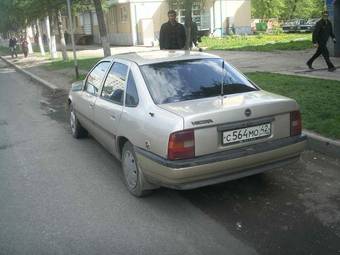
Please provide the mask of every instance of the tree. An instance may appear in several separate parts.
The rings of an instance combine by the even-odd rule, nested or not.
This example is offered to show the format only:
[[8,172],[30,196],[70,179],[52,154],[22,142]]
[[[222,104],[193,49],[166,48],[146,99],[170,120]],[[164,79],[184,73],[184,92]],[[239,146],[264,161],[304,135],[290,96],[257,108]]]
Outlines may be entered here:
[[267,19],[268,18],[276,18],[280,17],[281,14],[284,6],[284,4],[283,0],[253,0],[251,1],[252,9],[252,16],[255,18]]
[[38,18],[36,21],[36,27],[38,38],[38,43],[40,50],[42,56],[46,55],[45,54],[44,46],[42,40],[42,36],[40,24],[40,20]]
[[[66,49],[64,41],[62,22],[55,21],[58,16],[57,13],[66,9],[66,0],[18,0],[14,1],[10,0],[0,0],[0,32],[6,32],[10,31],[17,32],[24,29],[34,23],[38,32],[40,25],[40,20],[46,17],[49,17],[45,19],[47,25],[47,29],[51,31],[51,37],[48,35],[49,46],[52,58],[56,57],[54,55],[56,46],[55,41],[56,23],[58,24],[58,29],[64,61],[67,59]],[[74,6],[79,7],[79,6],[89,4],[89,0],[74,0]],[[41,52],[44,56],[44,50],[41,44],[41,40],[39,40]],[[41,36],[41,31],[38,35]]]
[[94,3],[97,16],[99,29],[101,40],[105,57],[111,55],[110,45],[107,36],[107,31],[104,16],[101,0],[93,0]]
[[191,34],[192,28],[192,10],[193,0],[184,0],[185,12],[185,24],[186,38],[185,49],[187,50],[191,48],[192,44],[192,32]]
[[62,22],[62,18],[60,9],[56,11],[57,23],[58,31],[60,40],[60,44],[62,53],[62,56],[64,61],[68,60],[68,58],[65,39],[64,32],[64,30]]
[[314,17],[319,17],[322,10],[323,10],[324,6],[324,2],[319,0],[284,0],[286,6],[283,11],[281,18],[287,20],[287,19],[296,18],[304,18],[306,19]]
[[273,18],[279,18],[285,20],[296,18],[304,18],[306,19],[314,17],[319,17],[321,12],[324,7],[324,0],[251,0],[252,8],[252,18],[260,18],[264,19]]

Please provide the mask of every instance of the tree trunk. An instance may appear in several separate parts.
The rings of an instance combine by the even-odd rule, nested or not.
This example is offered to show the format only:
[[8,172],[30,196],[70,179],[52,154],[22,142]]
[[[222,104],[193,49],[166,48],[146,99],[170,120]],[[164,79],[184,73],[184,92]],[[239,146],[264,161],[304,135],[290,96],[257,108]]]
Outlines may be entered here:
[[192,46],[192,5],[193,1],[191,0],[186,0],[185,3],[185,25],[186,37],[185,50],[190,50]]
[[45,25],[47,36],[46,34],[47,38],[47,43],[50,54],[52,55],[51,50],[52,52],[51,47],[51,40],[50,25],[49,18],[47,15],[45,18]]
[[48,19],[49,17],[50,33],[50,47],[51,59],[53,59],[57,58],[56,40],[55,35],[55,22],[52,14],[49,14]]
[[39,19],[37,19],[36,24],[38,36],[38,42],[40,50],[42,56],[45,56],[45,52],[41,34],[41,30],[40,23]]
[[98,22],[100,35],[104,53],[105,58],[106,57],[111,55],[110,45],[107,37],[107,31],[105,22],[104,17],[103,8],[102,10],[101,0],[93,0],[95,6]]
[[[28,32],[28,27],[26,27],[25,30],[25,36],[28,43],[28,52],[29,54],[33,54],[33,51],[32,44],[29,37]],[[30,25],[30,30],[32,30],[31,27]]]
[[65,39],[64,34],[64,30],[63,26],[61,13],[59,9],[56,16],[57,16],[58,31],[60,39],[60,44],[62,53],[62,57],[65,62],[66,60],[67,62],[68,58],[67,52]]

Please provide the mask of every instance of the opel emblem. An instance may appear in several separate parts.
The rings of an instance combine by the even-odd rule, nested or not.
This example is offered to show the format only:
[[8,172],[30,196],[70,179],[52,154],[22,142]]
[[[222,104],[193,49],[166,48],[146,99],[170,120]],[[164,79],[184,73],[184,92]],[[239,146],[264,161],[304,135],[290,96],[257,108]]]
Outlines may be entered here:
[[245,111],[245,116],[248,117],[253,113],[251,111],[248,107]]

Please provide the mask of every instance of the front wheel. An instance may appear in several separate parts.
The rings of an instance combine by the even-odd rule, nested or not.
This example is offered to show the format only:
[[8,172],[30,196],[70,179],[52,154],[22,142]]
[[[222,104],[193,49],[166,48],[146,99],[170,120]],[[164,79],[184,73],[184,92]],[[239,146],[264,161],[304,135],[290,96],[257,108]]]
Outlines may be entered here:
[[122,153],[122,165],[124,176],[124,181],[126,186],[130,193],[137,197],[141,197],[151,193],[151,190],[145,190],[145,182],[143,178],[143,175],[138,165],[137,159],[134,150],[133,146],[130,142],[126,142],[124,145]]
[[78,120],[74,111],[74,109],[72,103],[71,103],[69,107],[70,109],[70,124],[72,135],[73,137],[78,139],[81,138],[87,137],[88,133],[86,129],[83,128]]

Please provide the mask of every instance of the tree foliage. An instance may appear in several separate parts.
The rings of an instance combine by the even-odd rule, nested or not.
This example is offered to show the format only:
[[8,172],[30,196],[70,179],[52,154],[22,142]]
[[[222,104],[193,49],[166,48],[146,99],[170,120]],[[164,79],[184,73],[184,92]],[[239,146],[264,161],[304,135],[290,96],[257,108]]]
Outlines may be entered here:
[[285,19],[298,18],[308,18],[319,17],[321,12],[323,9],[325,4],[324,0],[251,0],[252,6],[252,17],[255,18],[267,19],[268,18],[277,18],[287,20]]
[[[65,12],[66,10],[66,0],[0,0],[0,32],[17,31],[24,28],[27,25],[39,18],[40,19],[49,15],[55,15],[58,10]],[[72,3],[74,10],[90,9],[92,6],[92,0],[73,0]]]

